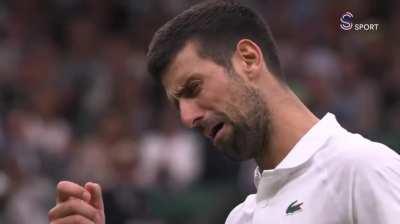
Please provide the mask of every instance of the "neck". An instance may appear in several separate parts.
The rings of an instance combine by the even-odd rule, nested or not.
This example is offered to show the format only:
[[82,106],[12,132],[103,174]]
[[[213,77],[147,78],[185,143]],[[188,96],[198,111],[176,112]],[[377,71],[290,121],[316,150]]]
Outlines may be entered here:
[[264,147],[262,155],[258,158],[255,158],[260,170],[275,168],[287,155],[294,146],[319,120],[298,98],[289,88],[283,87],[277,82],[277,86],[270,91],[275,95],[266,98],[268,102],[268,106],[270,118],[269,120],[271,129],[268,144]]

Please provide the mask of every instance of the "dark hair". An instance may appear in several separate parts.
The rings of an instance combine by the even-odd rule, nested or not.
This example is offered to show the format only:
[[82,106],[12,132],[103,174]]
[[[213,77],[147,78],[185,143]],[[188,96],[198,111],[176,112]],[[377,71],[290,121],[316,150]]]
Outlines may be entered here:
[[277,52],[276,45],[268,26],[255,12],[248,8],[232,1],[223,1],[208,1],[195,5],[181,13],[157,30],[149,46],[148,55],[149,59],[148,64],[148,70],[152,76],[159,80],[173,59],[189,40],[197,42],[199,56],[212,59],[216,63],[227,68],[231,67],[231,58],[235,50],[236,44],[240,39],[247,38],[259,45],[264,55],[268,69],[282,81],[283,79],[280,62]]

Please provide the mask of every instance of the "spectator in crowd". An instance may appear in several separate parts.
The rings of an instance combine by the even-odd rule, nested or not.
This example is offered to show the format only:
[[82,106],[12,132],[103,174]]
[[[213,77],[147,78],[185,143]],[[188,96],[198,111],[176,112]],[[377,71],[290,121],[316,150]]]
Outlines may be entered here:
[[[250,178],[254,164],[239,165],[217,157],[209,144],[198,140],[192,133],[179,127],[164,103],[161,88],[151,83],[145,70],[147,45],[156,28],[183,9],[197,1],[168,0],[132,1],[110,1],[76,0],[66,1],[15,0],[0,2],[0,223],[17,224],[47,224],[47,210],[54,205],[53,185],[63,179],[73,179],[82,182],[89,180],[106,183],[105,199],[111,201],[106,211],[111,217],[124,217],[111,223],[128,224],[136,216],[148,222],[161,223],[180,223],[176,217],[158,208],[159,203],[148,192],[150,186],[157,186],[165,193],[175,189],[188,192],[187,200],[176,204],[182,223],[202,223],[200,218],[181,215],[200,204],[202,198],[217,198],[222,204],[243,201],[243,193],[254,190]],[[400,149],[400,47],[399,42],[400,2],[385,0],[318,1],[314,0],[290,1],[237,0],[256,9],[271,22],[271,28],[277,39],[284,68],[291,86],[307,105],[318,115],[331,111],[337,114],[340,123],[350,130],[374,137],[395,149]],[[350,10],[355,16],[354,21],[379,24],[378,30],[365,32],[343,31],[339,26],[341,15]],[[209,215],[206,223],[223,223],[230,209],[218,219],[206,211],[220,211],[219,203],[202,203],[203,216]],[[220,193],[234,189],[234,199]],[[145,206],[138,208],[134,202],[124,198],[134,198]],[[164,196],[164,200],[169,202],[171,195]]]

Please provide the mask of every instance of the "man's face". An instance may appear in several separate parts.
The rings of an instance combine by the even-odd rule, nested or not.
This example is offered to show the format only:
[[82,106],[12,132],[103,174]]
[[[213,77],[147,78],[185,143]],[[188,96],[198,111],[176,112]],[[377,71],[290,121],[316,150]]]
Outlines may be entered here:
[[218,65],[210,59],[201,58],[198,54],[195,43],[189,42],[177,55],[171,63],[163,78],[163,84],[169,99],[176,105],[179,110],[182,122],[189,128],[197,128],[207,137],[211,140],[216,147],[220,149],[229,157],[236,160],[244,160],[256,157],[260,153],[268,142],[269,131],[268,124],[268,113],[262,98],[257,90],[245,82],[242,76],[234,71],[234,69],[226,69],[222,66]]

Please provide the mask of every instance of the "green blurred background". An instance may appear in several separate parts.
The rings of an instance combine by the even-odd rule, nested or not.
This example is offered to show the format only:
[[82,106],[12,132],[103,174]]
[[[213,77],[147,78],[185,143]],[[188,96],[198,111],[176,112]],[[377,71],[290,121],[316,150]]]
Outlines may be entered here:
[[[55,186],[58,181],[68,179],[82,184],[88,181],[97,181],[103,186],[107,220],[109,224],[223,223],[232,208],[244,199],[247,194],[256,192],[252,182],[255,165],[252,161],[239,164],[230,161],[212,148],[211,144],[196,134],[181,127],[175,112],[166,104],[161,88],[152,81],[146,70],[146,55],[147,46],[155,30],[169,19],[197,1],[173,0],[126,1],[110,0],[1,0],[0,5],[0,223],[15,224],[47,224],[47,211],[55,204]],[[311,110],[320,117],[331,111],[346,128],[375,140],[383,142],[395,149],[400,149],[400,26],[400,5],[398,1],[349,0],[331,1],[306,0],[290,1],[249,0],[240,2],[255,9],[268,21],[277,41],[288,82]],[[379,23],[378,31],[344,31],[339,28],[340,18],[347,10],[354,14],[353,23]]]

